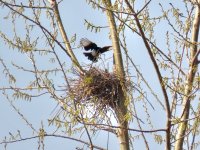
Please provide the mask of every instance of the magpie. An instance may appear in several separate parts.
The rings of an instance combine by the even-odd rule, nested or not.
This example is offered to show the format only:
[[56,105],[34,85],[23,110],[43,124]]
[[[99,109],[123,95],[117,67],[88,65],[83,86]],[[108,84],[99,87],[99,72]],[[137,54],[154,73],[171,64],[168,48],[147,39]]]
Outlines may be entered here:
[[98,47],[95,43],[91,41],[86,38],[82,38],[80,41],[80,45],[87,51],[91,50],[91,52],[85,52],[83,53],[87,58],[93,62],[97,62],[99,55],[107,51],[109,51],[112,46],[110,46]]

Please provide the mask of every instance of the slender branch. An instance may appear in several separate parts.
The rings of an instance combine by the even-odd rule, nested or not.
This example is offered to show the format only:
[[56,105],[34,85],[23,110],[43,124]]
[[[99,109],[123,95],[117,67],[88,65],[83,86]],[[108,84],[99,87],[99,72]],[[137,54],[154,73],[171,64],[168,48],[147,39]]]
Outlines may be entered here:
[[[179,123],[187,122],[191,120],[198,119],[200,118],[200,114],[198,114],[198,115],[192,118],[190,118],[183,120],[179,120],[181,121],[177,120],[178,122],[172,125],[180,124]],[[172,119],[172,121],[173,121],[173,120]]]
[[192,138],[191,147],[190,145],[190,150],[194,150],[195,142],[194,144],[197,132],[196,129]]
[[[90,146],[90,143],[87,142],[82,140],[71,137],[61,135],[51,134],[45,134],[42,136],[47,137],[54,137],[67,139],[82,143],[87,145]],[[0,144],[9,144],[13,143],[20,142],[33,139],[42,137],[38,135],[39,136],[34,136],[26,138],[23,138],[18,140],[4,141],[0,142]],[[104,148],[94,145],[92,146],[95,148],[101,150],[106,150]]]
[[[182,35],[174,26],[171,22],[168,16],[166,14],[165,17],[168,23],[174,31],[177,35],[178,33],[178,37],[179,36],[185,41],[190,44],[192,44],[189,40]],[[161,4],[159,2],[160,7],[161,6],[163,13],[165,13],[163,8]]]
[[200,48],[196,53],[191,62],[192,65],[194,65],[195,61],[199,61],[197,60],[200,53]]
[[51,37],[51,38],[55,40],[56,42],[65,52],[71,59],[73,63],[74,63],[81,73],[85,72],[84,71],[80,65],[74,54],[72,50],[68,39],[62,23],[59,12],[57,3],[56,2],[54,8],[56,19],[57,17],[57,22],[62,36],[66,46],[67,50],[64,48],[63,47],[60,43],[56,41],[53,35],[45,28],[39,23],[31,19],[23,14],[12,8],[12,6],[8,5],[10,4],[1,0],[2,3],[8,7],[13,11],[17,13],[25,18],[30,21],[36,24],[48,33]]
[[[23,8],[34,9],[32,8],[37,9],[53,9],[51,7],[43,6],[31,6],[23,5],[23,4],[22,2],[19,6],[19,4],[15,4],[7,3],[9,5],[13,7],[18,7]],[[4,1],[0,0],[0,1],[4,3]]]
[[48,34],[60,47],[70,58],[71,56],[70,55],[62,45],[61,43],[57,41],[51,33],[43,26],[37,22],[25,15],[16,10],[9,5],[9,3],[5,2],[1,0],[0,0],[3,4],[7,6],[9,9],[23,17],[33,23],[37,25],[41,28],[46,32],[48,33]]
[[60,32],[65,44],[68,54],[69,54],[72,61],[78,69],[80,73],[83,73],[84,71],[78,61],[73,52],[69,41],[63,25],[62,20],[61,20],[59,11],[57,2],[55,0],[54,12],[57,22]]
[[[168,60],[166,61],[170,61],[177,69],[179,69],[182,74],[186,76],[185,72],[170,58],[159,48],[151,41],[147,38],[145,39],[155,48],[156,48],[157,51],[163,56]],[[121,19],[116,15],[115,16],[116,18],[122,22],[132,31],[140,36],[142,35],[136,30],[130,27],[130,25],[129,25]]]
[[93,143],[89,132],[85,122],[84,119],[82,111],[80,115],[81,115],[81,120],[83,124],[86,131],[86,133],[90,143],[90,149],[93,150],[94,146],[93,148]]
[[[125,53],[128,58],[135,69],[136,71],[144,82],[149,89],[152,94],[156,99],[163,109],[164,111],[165,109],[165,108],[163,104],[160,99],[159,99],[157,95],[150,86],[144,77],[135,64],[132,59],[128,54],[128,52],[123,45],[120,45],[124,48],[125,52]],[[150,105],[152,104],[150,103],[149,103]],[[153,109],[154,109],[154,108],[152,105]]]
[[[166,149],[169,150],[171,149],[170,142],[170,134],[171,122],[170,118],[171,118],[170,106],[168,97],[167,92],[164,85],[163,86],[162,76],[159,69],[158,65],[154,57],[150,47],[146,39],[146,37],[144,33],[138,18],[137,15],[133,15],[134,17],[139,30],[144,43],[148,51],[150,57],[155,69],[161,86],[162,92],[164,96],[165,104],[167,112],[167,120],[166,129],[167,127],[166,136]],[[131,5],[130,4],[128,0],[125,0],[126,3],[128,7],[133,14],[135,14],[135,12]]]
[[[146,138],[144,134],[144,132],[141,132],[144,142],[146,146],[146,149],[149,150],[150,149]],[[137,119],[137,123],[140,130],[142,130],[141,124],[140,123],[137,117],[136,121]],[[137,113],[136,109],[135,104],[133,104],[133,108],[135,112],[136,117],[137,115]]]
[[111,7],[104,7],[99,4],[94,0],[89,0],[89,2],[90,2],[97,7],[101,9],[103,10],[101,11],[106,11],[104,10],[108,11],[118,13],[130,15],[132,15],[132,13],[123,11],[115,10]]
[[137,12],[137,16],[138,15],[150,4],[151,0],[149,0],[142,8],[141,10]]
[[47,36],[43,29],[42,30],[43,34],[45,35],[51,48],[52,49],[55,56],[62,71],[65,81],[69,88],[69,81],[68,80],[65,72],[62,64],[60,58],[59,58],[57,53],[56,53],[55,49]]
[[4,90],[3,93],[3,94],[6,98],[9,103],[12,107],[17,113],[21,118],[21,119],[25,121],[28,126],[36,133],[39,133],[37,131],[33,126],[26,118],[19,110],[13,103],[13,102],[5,92]]
[[[166,132],[166,129],[162,129],[148,130],[143,130],[130,128],[126,128],[127,130],[137,132],[147,133],[160,132]],[[122,127],[121,126],[117,126],[104,124],[97,124],[99,123],[95,124],[89,123],[84,123],[87,125],[97,126],[108,127],[118,129],[126,129]]]

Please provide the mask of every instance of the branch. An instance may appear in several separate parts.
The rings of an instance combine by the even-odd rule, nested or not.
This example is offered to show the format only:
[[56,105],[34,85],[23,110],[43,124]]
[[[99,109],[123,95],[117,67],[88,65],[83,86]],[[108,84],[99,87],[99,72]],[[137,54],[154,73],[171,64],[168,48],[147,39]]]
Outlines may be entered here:
[[14,12],[18,14],[31,22],[37,25],[41,28],[46,32],[47,32],[50,37],[55,41],[66,54],[70,57],[69,53],[68,53],[64,47],[59,43],[61,42],[58,42],[50,32],[43,26],[37,22],[25,15],[19,12],[10,6],[9,3],[5,2],[1,0],[0,0],[1,2]]
[[83,113],[81,110],[80,114],[81,116],[81,120],[85,129],[86,133],[90,143],[90,149],[93,150],[94,147],[93,144],[90,134],[86,125],[85,121],[84,120]]
[[5,92],[4,90],[2,93],[4,95],[11,106],[17,113],[21,118],[21,119],[25,121],[28,126],[34,131],[32,132],[39,133],[37,131],[33,126],[26,118],[23,114],[23,113],[20,112],[18,108],[14,105],[12,99],[11,101],[9,97]]
[[[180,31],[178,31],[175,27],[170,21],[169,17],[167,15],[163,16],[165,17],[168,23],[174,31],[177,35],[178,33],[178,37],[179,36],[185,41],[190,44],[193,44],[191,42],[180,33]],[[165,14],[164,10],[161,4],[159,2],[159,4],[161,7],[164,14]]]
[[[189,118],[185,120],[179,120],[181,121],[177,120],[176,119],[177,123],[172,124],[175,125],[180,123],[187,122],[191,120],[198,119],[200,118],[200,114],[198,114],[198,115],[192,118]],[[172,119],[172,121],[173,121],[173,120]]]
[[32,22],[37,25],[50,35],[50,36],[64,51],[71,59],[73,63],[74,63],[81,73],[85,72],[84,71],[78,62],[78,61],[75,56],[71,48],[69,41],[67,37],[63,26],[61,21],[57,5],[57,2],[54,8],[56,9],[54,9],[55,11],[55,15],[57,19],[58,25],[64,40],[66,48],[67,48],[67,50],[60,44],[48,30],[39,23],[31,19],[23,14],[12,8],[12,6],[10,6],[10,4],[1,0],[0,1],[10,9],[26,19]]
[[[137,26],[139,30],[144,43],[148,51],[150,57],[155,69],[161,86],[162,92],[164,96],[165,104],[167,112],[167,121],[166,128],[167,126],[166,137],[166,149],[170,150],[171,149],[170,144],[170,132],[171,122],[170,118],[171,118],[170,106],[168,97],[167,92],[164,85],[163,86],[162,76],[159,69],[158,65],[154,57],[150,47],[146,39],[146,37],[144,33],[138,18],[137,15],[133,15],[135,19]],[[125,0],[126,3],[128,7],[133,14],[135,14],[135,12],[131,5],[130,4],[128,0]]]
[[[127,130],[132,131],[145,133],[160,132],[166,132],[166,129],[162,129],[148,130],[142,130],[130,128],[127,128]],[[88,125],[97,126],[108,127],[118,129],[126,129],[120,126],[116,126],[104,124],[98,124],[86,123],[84,123]]]
[[150,4],[151,0],[149,0],[142,8],[141,10],[137,12],[137,16],[138,15]]
[[191,63],[193,66],[196,60],[197,62],[195,63],[198,63],[198,60],[197,60],[200,53],[200,48],[196,53],[191,62]]
[[118,13],[130,15],[132,15],[132,13],[128,12],[115,10],[114,8],[111,7],[113,6],[109,7],[104,7],[99,4],[94,0],[89,0],[89,4],[91,1],[92,4],[99,8],[103,11],[106,11],[104,10],[108,11]]
[[[170,58],[159,48],[151,41],[147,38],[145,39],[155,48],[156,48],[157,51],[164,56],[167,60],[168,61],[169,61],[179,70],[180,70],[181,73],[186,76],[185,72]],[[136,30],[130,27],[130,25],[129,25],[121,19],[116,15],[115,16],[118,20],[122,22],[132,31],[140,36],[142,35]]]
[[[19,4],[15,4],[7,3],[9,5],[13,7],[18,7],[23,8],[34,9],[32,8],[37,9],[53,9],[51,7],[43,6],[31,6],[23,5],[23,4],[22,2],[19,6]],[[4,1],[0,0],[2,3],[6,3]]]
[[62,23],[62,20],[61,20],[59,11],[57,2],[55,0],[54,12],[58,26],[59,29],[62,37],[64,41],[67,51],[69,54],[72,61],[78,69],[80,73],[83,73],[84,71],[80,65],[72,50],[71,46],[66,33],[64,27]]
[[[135,63],[134,63],[132,59],[128,54],[128,52],[126,48],[121,44],[121,45],[124,49],[126,55],[135,69],[138,74],[144,82],[149,89],[152,94],[156,99],[159,104],[160,104],[164,111],[165,110],[166,110],[163,104],[160,99],[159,99],[157,95],[150,86],[149,84],[144,77],[137,67]],[[149,102],[148,102],[151,106],[154,110],[154,108],[153,105]],[[141,93],[139,94],[142,94],[144,96],[147,101],[149,100]]]
[[[44,134],[43,137],[55,137],[67,139],[82,143],[87,145],[90,146],[90,143],[87,142],[82,140],[66,136],[59,135],[53,134]],[[0,143],[1,144],[9,144],[13,143],[20,142],[33,139],[42,137],[38,135],[39,136],[34,136],[26,138],[22,138],[18,140],[5,141],[1,142]],[[101,150],[106,150],[104,148],[97,146],[93,145],[93,149],[94,148]]]

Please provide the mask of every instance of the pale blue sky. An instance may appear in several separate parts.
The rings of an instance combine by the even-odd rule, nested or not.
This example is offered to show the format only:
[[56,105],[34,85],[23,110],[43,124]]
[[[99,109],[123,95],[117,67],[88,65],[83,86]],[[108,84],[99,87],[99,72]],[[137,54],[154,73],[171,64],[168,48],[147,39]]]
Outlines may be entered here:
[[[61,5],[59,5],[61,17],[67,34],[69,38],[76,34],[77,40],[75,47],[79,45],[79,40],[84,36],[100,45],[110,45],[111,43],[108,36],[109,28],[102,29],[100,33],[89,32],[84,25],[84,19],[101,26],[106,26],[107,22],[105,14],[101,11],[92,9],[84,0],[76,0],[72,1],[63,1]],[[55,107],[57,103],[53,99],[48,96],[43,96],[40,98],[35,98],[30,102],[22,100],[18,100],[14,101],[15,106],[19,109],[36,129],[41,128],[41,122],[43,122],[46,131],[51,133],[56,128],[52,127],[48,127],[47,119],[51,118],[52,116],[51,112]],[[162,95],[155,72],[143,43],[139,37],[134,34],[128,29],[126,32],[128,46],[130,55],[147,80],[162,100]],[[32,135],[32,131],[13,109],[5,98],[0,94],[1,99],[0,102],[0,117],[1,121],[0,128],[0,135],[1,141],[4,136],[9,137],[9,132],[17,135],[17,130],[20,130],[23,137],[28,137]],[[4,43],[0,37],[0,48],[0,58],[4,59],[5,64],[6,63],[14,62],[20,66],[30,68],[32,67],[28,58],[25,54],[18,53],[17,50],[8,49],[8,45],[4,45]],[[70,140],[47,137],[45,140],[45,150],[75,150],[76,146],[81,146],[83,145]],[[165,128],[165,114],[161,107],[156,105],[155,97],[149,96],[148,98],[153,102],[156,109],[154,112],[150,107],[149,110],[152,114],[152,121],[155,128]],[[25,141],[7,145],[7,150],[21,150],[25,149],[32,150],[36,150],[38,145],[37,142],[38,138],[33,140]],[[166,22],[162,22],[156,27],[155,31],[156,43],[164,49],[166,49],[164,41],[165,37],[165,32],[169,28],[165,26]],[[0,30],[7,34],[11,38],[13,35],[12,28],[10,20],[5,20],[5,24],[2,18],[5,17],[8,9],[4,9],[0,9],[0,14],[5,14],[0,16]],[[19,83],[16,85],[22,85],[27,82],[34,77],[27,73],[25,74],[21,71],[16,70],[13,66],[9,65],[11,73],[16,74]],[[106,148],[107,134],[106,132],[102,133],[98,133],[95,137],[94,144]],[[152,1],[150,5],[151,17],[155,17],[160,15],[160,8],[158,4],[160,2],[165,3],[161,1]],[[82,48],[73,50],[82,65],[90,63],[82,54]],[[111,134],[108,135],[110,136],[109,143],[109,150],[118,150],[118,140]],[[47,58],[38,57],[38,61],[41,65],[40,68],[52,67]],[[154,144],[155,142],[151,136],[148,140],[151,149],[163,149],[164,145]],[[19,19],[17,22],[17,30],[20,35],[24,36],[24,22]],[[69,60],[64,53],[64,52],[59,49],[57,51],[63,62],[69,63],[67,65],[71,65]],[[141,140],[134,143],[136,148],[144,149],[145,147],[142,137]],[[4,75],[0,72],[0,81],[1,79],[0,87],[4,86],[8,86],[7,82],[2,81],[5,79]],[[139,109],[143,110],[143,106],[136,104],[138,111],[138,115],[142,117],[144,112]],[[42,23],[47,27],[50,26],[44,17]],[[56,78],[56,83],[63,83],[61,78]],[[174,5],[179,7],[181,10],[182,6],[177,1]],[[108,52],[106,56],[108,58],[112,56],[112,52]],[[139,2],[135,4],[140,9],[142,4]],[[169,1],[163,5],[169,7],[168,3],[174,1]],[[33,36],[41,33],[34,31]],[[4,145],[0,145],[0,150],[3,149]],[[139,134],[131,132],[133,136]],[[88,141],[84,135],[82,139]],[[40,40],[42,46],[46,46]],[[134,128],[134,124],[129,127]],[[111,61],[107,64],[112,65]],[[0,70],[2,73],[2,67]],[[14,99],[10,97],[12,101]]]

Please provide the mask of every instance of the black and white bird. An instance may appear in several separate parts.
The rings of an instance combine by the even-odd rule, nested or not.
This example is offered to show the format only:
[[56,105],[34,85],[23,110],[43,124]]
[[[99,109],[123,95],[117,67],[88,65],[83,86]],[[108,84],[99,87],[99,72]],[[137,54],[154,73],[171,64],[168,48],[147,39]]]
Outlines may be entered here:
[[94,43],[86,38],[82,38],[80,41],[80,45],[83,46],[86,51],[92,50],[90,51],[92,52],[85,52],[83,53],[87,58],[93,62],[97,62],[97,60],[100,54],[101,54],[112,49],[110,48],[113,46],[109,46],[99,47]]

